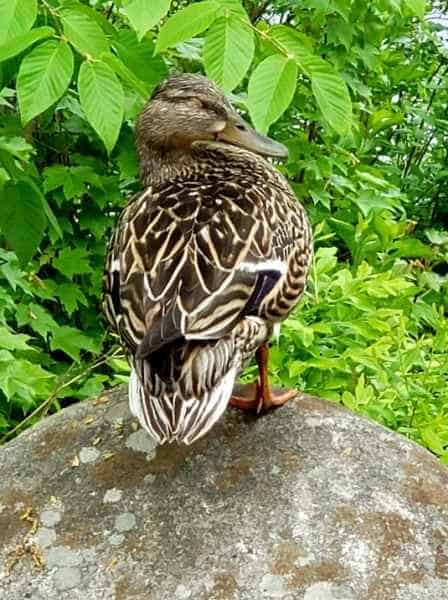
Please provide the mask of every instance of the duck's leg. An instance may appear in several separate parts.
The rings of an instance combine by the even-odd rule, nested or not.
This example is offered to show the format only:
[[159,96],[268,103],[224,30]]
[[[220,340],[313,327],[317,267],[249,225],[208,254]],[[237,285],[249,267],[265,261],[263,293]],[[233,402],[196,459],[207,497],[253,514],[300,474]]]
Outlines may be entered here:
[[244,410],[253,410],[259,413],[270,409],[282,405],[297,395],[297,391],[294,390],[272,389],[269,384],[268,371],[268,360],[269,350],[266,342],[256,351],[256,358],[259,371],[259,382],[245,386],[235,386],[233,394],[229,402],[230,405]]

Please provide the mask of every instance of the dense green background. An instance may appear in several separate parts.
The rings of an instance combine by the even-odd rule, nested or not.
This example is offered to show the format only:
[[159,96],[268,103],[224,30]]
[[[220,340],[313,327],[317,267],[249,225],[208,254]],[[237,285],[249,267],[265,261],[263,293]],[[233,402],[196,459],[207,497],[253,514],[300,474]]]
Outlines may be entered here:
[[[127,0],[116,1],[0,0],[0,434],[7,438],[42,415],[74,401],[99,394],[104,388],[127,379],[127,364],[99,316],[103,263],[107,239],[119,212],[139,185],[133,141],[133,121],[153,88],[171,71],[204,72],[224,87],[235,104],[261,129],[289,146],[290,160],[280,166],[310,214],[316,237],[315,263],[307,296],[273,345],[271,369],[274,380],[341,403],[417,440],[448,463],[447,257],[448,253],[448,57],[435,28],[423,17],[430,8],[423,0],[335,0],[214,1]],[[250,367],[244,377],[255,374]]]

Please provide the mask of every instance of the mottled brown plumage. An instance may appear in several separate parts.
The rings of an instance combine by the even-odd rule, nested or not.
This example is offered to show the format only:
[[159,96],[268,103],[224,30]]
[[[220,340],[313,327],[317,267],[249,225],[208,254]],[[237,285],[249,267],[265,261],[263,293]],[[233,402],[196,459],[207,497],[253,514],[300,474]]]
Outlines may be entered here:
[[295,305],[303,292],[311,254],[311,234],[304,212],[282,175],[258,153],[284,154],[284,147],[257,134],[240,118],[213,84],[201,76],[185,75],[171,78],[163,84],[142,112],[137,129],[137,143],[144,190],[134,198],[122,214],[111,245],[106,272],[105,310],[109,320],[121,338],[133,365],[130,387],[131,408],[146,429],[161,442],[177,440],[190,443],[208,431],[227,406],[235,378],[243,365],[272,334],[273,324],[285,318]]

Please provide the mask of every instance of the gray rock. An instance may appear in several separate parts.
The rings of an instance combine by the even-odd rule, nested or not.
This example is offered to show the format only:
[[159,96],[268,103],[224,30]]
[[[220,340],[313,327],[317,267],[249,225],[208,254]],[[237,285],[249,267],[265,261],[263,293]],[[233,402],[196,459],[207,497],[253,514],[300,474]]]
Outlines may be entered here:
[[56,533],[54,529],[44,527],[40,527],[35,537],[35,542],[42,548],[46,548],[50,546],[55,543],[56,539]]
[[134,514],[128,512],[118,515],[115,520],[115,530],[122,532],[126,532],[131,530],[135,527],[136,523],[136,518]]
[[46,563],[48,568],[63,566],[75,566],[79,565],[82,561],[82,555],[77,551],[64,546],[54,546],[47,551],[45,555]]
[[56,525],[61,519],[61,514],[59,511],[51,510],[44,510],[40,515],[40,521],[44,526],[48,527],[52,527]]
[[155,455],[155,451],[157,447],[157,442],[150,437],[142,428],[130,435],[126,441],[126,447],[130,448],[135,451],[147,453],[151,458]]
[[79,455],[80,461],[83,463],[88,463],[95,462],[100,455],[100,453],[96,448],[92,447],[84,447],[80,449]]
[[[45,420],[0,450],[0,598],[62,600],[255,600],[281,598],[291,600],[448,600],[448,471],[425,450],[367,420],[355,416],[339,406],[305,396],[259,419],[230,409],[208,436],[190,447],[154,447],[136,427],[129,414],[125,394],[118,389],[100,402],[81,403]],[[39,521],[37,533],[30,521],[20,518],[29,506]],[[32,556],[38,552],[46,566],[37,571]],[[13,556],[20,556],[10,571]]]
[[62,591],[71,589],[76,587],[80,585],[81,579],[81,573],[78,569],[71,567],[65,567],[56,571],[54,577],[55,585],[57,589]]
[[113,503],[118,502],[121,500],[122,496],[122,491],[116,488],[110,488],[112,489],[106,491],[103,498],[103,502],[106,503]]

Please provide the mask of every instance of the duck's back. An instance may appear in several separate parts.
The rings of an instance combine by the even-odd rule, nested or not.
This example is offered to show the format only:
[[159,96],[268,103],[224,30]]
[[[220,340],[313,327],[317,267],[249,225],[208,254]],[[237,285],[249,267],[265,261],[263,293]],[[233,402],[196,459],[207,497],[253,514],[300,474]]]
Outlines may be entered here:
[[[106,313],[127,347],[135,368],[132,385],[139,404],[157,404],[165,396],[169,405],[157,408],[157,414],[172,411],[157,438],[173,439],[184,405],[194,397],[198,399],[217,385],[226,388],[225,395],[230,396],[231,384],[224,379],[231,372],[232,385],[242,362],[258,347],[247,341],[247,350],[240,348],[248,332],[258,344],[270,335],[272,322],[286,317],[303,292],[311,251],[310,232],[304,213],[285,180],[265,161],[244,150],[224,151],[217,145],[199,148],[201,169],[187,170],[142,192],[124,212],[117,228],[109,257],[106,280]],[[220,397],[220,414],[225,407],[225,401]]]

